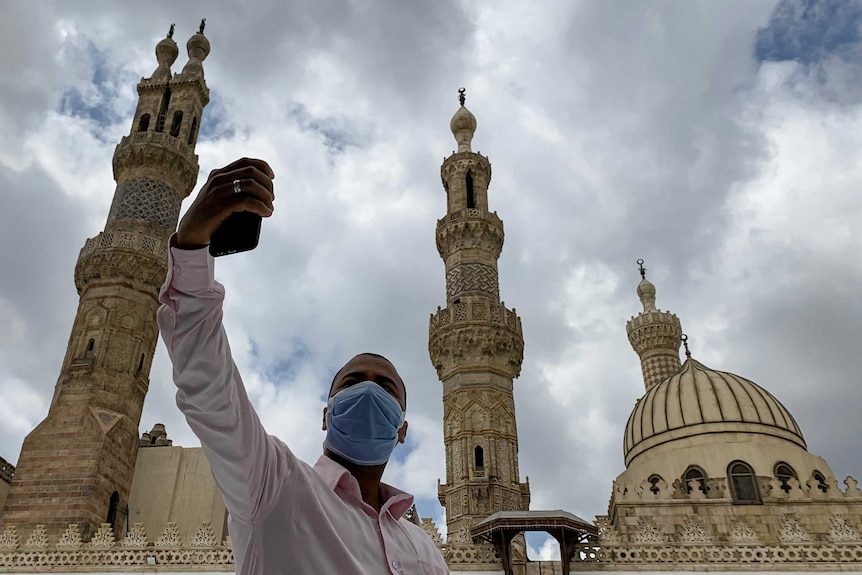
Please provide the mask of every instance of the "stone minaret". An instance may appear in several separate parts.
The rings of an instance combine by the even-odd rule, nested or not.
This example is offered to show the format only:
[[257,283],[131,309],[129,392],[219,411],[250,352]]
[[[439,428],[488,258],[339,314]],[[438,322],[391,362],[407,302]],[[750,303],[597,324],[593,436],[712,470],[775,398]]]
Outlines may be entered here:
[[637,293],[645,309],[627,322],[626,327],[629,340],[634,350],[640,357],[645,386],[647,390],[660,383],[680,370],[679,348],[682,340],[682,333],[680,321],[675,314],[657,309],[655,305],[656,287],[645,278],[646,270],[643,266],[643,260],[638,260],[642,279],[637,288]]
[[448,533],[451,542],[469,543],[468,530],[478,521],[497,511],[529,509],[529,484],[520,482],[518,464],[518,445],[512,380],[519,375],[523,356],[523,340],[520,320],[514,309],[509,310],[500,302],[497,263],[504,240],[503,224],[495,212],[489,212],[487,191],[491,176],[491,167],[487,157],[471,151],[470,145],[476,126],[475,117],[465,106],[462,89],[461,106],[452,119],[450,125],[459,149],[444,161],[441,168],[443,186],[447,194],[447,215],[437,222],[436,235],[438,252],[445,263],[447,306],[430,317],[429,355],[443,385],[444,421],[444,438],[446,453],[446,483],[438,486],[439,501],[446,509]]
[[181,202],[193,190],[199,170],[195,148],[202,111],[210,99],[201,64],[211,49],[202,27],[187,43],[189,60],[180,74],[172,75],[170,68],[179,54],[171,32],[156,47],[158,67],[151,77],[138,83],[139,100],[130,134],[122,138],[113,156],[113,171],[117,186],[104,231],[86,242],[79,255],[74,278],[80,300],[60,374],[46,418],[25,439],[0,523],[29,527],[45,523],[50,534],[77,523],[86,540],[102,522],[113,523],[116,531],[122,527],[139,443],[138,429],[158,335],[156,316],[158,292],[166,275],[169,237],[176,228]]

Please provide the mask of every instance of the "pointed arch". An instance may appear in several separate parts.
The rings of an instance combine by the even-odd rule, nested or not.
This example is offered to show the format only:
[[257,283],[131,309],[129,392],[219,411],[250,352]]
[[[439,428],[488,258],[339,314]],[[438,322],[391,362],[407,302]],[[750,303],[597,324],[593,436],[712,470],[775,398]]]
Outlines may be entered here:
[[466,190],[467,208],[476,208],[475,202],[474,183],[472,173],[472,171],[468,169],[466,173],[465,182],[466,186]]
[[757,504],[761,503],[760,497],[755,474],[750,465],[745,462],[740,460],[732,461],[728,468],[728,482],[731,488],[731,493],[734,504]]
[[140,118],[138,126],[138,132],[145,132],[148,130],[150,121],[150,114],[143,114]]
[[183,118],[183,112],[179,110],[174,112],[174,114],[170,130],[170,135],[173,137],[178,137],[180,132],[181,127]]
[[198,119],[195,115],[193,118],[191,126],[187,143],[189,145],[195,144],[197,133],[198,123]]
[[164,92],[162,98],[156,122],[155,132],[163,132],[166,120],[167,111],[170,104],[171,96],[171,92],[170,87],[166,87]]
[[700,467],[696,465],[690,465],[687,469],[683,476],[683,483],[687,493],[691,493],[693,489],[693,482],[697,482],[698,488],[702,493],[706,494],[708,490],[706,483],[707,476],[704,470]]

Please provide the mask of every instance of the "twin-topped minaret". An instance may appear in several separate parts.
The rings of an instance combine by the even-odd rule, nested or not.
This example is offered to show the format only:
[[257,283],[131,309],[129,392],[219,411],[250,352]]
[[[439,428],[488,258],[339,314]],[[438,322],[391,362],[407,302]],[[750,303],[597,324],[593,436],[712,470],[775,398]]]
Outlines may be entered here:
[[75,282],[80,298],[66,353],[47,417],[25,439],[0,522],[26,528],[43,523],[53,534],[77,523],[86,541],[100,523],[109,522],[119,529],[123,524],[138,446],[138,429],[158,335],[156,316],[159,289],[167,273],[168,239],[177,226],[181,202],[193,190],[199,170],[195,148],[203,109],[210,100],[202,65],[210,50],[203,24],[187,43],[189,59],[181,73],[172,75],[171,68],[179,53],[172,30],[156,47],[158,67],[151,77],[138,83],[139,100],[130,135],[123,137],[114,152],[113,169],[117,185],[104,231],[85,243],[75,268]]
[[437,222],[436,236],[438,251],[445,264],[447,305],[431,316],[429,335],[430,357],[443,385],[444,421],[444,438],[446,453],[446,483],[438,486],[439,501],[446,509],[447,525],[450,542],[470,543],[469,528],[496,511],[529,509],[529,484],[520,482],[518,466],[518,443],[513,394],[513,379],[519,375],[523,356],[523,340],[520,318],[500,302],[497,263],[503,245],[504,233],[501,219],[488,208],[488,186],[491,179],[491,168],[488,158],[471,151],[471,141],[476,128],[476,119],[464,105],[463,88],[460,92],[461,105],[449,124],[459,148],[441,166],[442,183],[447,195],[447,215]]

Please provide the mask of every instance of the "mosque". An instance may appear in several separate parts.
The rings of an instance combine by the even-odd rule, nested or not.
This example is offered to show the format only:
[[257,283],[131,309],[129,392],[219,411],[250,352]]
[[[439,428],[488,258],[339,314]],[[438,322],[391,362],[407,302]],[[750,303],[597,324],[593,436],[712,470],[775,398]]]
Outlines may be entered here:
[[[458,149],[440,166],[448,211],[436,224],[436,245],[446,267],[446,301],[430,317],[428,349],[443,389],[446,477],[438,485],[438,498],[445,508],[448,538],[443,542],[434,523],[411,509],[405,517],[423,527],[440,548],[452,573],[548,574],[620,571],[690,572],[769,571],[838,571],[862,573],[862,493],[851,476],[839,482],[826,461],[809,452],[801,430],[788,410],[767,390],[746,378],[707,367],[681,348],[686,339],[677,315],[656,308],[656,287],[643,276],[636,289],[643,309],[625,325],[630,343],[641,361],[645,390],[630,415],[624,434],[625,470],[612,482],[607,514],[589,521],[566,512],[530,509],[530,484],[520,480],[513,382],[520,372],[524,345],[520,317],[501,303],[497,264],[503,245],[503,222],[489,206],[491,163],[470,148],[477,120],[465,106],[464,94],[450,124]],[[155,317],[158,291],[167,273],[168,241],[177,224],[182,200],[193,191],[199,168],[195,148],[209,94],[202,66],[211,49],[202,26],[187,42],[188,60],[178,74],[170,70],[180,53],[172,32],[156,46],[157,69],[137,85],[139,99],[130,131],[117,145],[112,162],[117,186],[103,232],[85,241],[74,272],[80,301],[48,415],[26,438],[16,465],[0,460],[0,571],[28,573],[97,572],[221,573],[235,570],[225,510],[202,449],[174,446],[161,425],[139,436],[139,426],[158,334]],[[544,530],[560,542],[562,562],[527,561],[523,532]]]

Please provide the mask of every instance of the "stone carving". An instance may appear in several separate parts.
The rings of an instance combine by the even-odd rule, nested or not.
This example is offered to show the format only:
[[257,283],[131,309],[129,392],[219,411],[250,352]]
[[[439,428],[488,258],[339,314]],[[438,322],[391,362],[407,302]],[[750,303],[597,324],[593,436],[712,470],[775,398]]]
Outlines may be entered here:
[[[123,137],[116,149],[112,162],[116,179],[121,179],[129,169],[145,164],[160,166],[164,174],[180,185],[178,191],[185,197],[192,191],[197,179],[199,168],[193,147],[188,146],[184,141],[164,133],[148,131]],[[207,93],[202,90],[202,98],[205,105],[209,98]]]
[[194,539],[191,544],[192,547],[217,547],[219,544],[218,540],[215,535],[210,522],[204,522],[198,530]]
[[157,289],[164,281],[167,270],[167,258],[166,254],[157,259],[142,252],[119,253],[114,251],[97,251],[81,256],[75,269],[75,284],[80,295],[91,281],[107,278],[122,278],[141,283],[148,288]]
[[147,547],[149,542],[142,522],[135,522],[124,539],[120,543],[121,547],[132,548],[142,548]]
[[678,352],[670,352],[667,354],[655,354],[641,359],[641,364],[643,377],[647,390],[660,383],[678,371],[681,365],[679,359]]
[[155,541],[155,546],[164,548],[173,547],[182,547],[182,540],[176,522],[168,522],[162,535]]
[[223,543],[223,546],[229,549],[232,549],[232,541],[230,535],[227,535]]
[[0,551],[5,550],[16,550],[19,546],[20,542],[16,527],[13,525],[7,525],[6,530],[2,533],[0,533]]
[[108,215],[108,225],[119,219],[128,219],[143,220],[166,230],[174,230],[178,221],[181,200],[177,192],[161,181],[148,178],[138,177],[128,179],[119,183],[115,192],[113,202]]
[[698,517],[690,517],[685,517],[683,525],[680,528],[680,540],[686,543],[703,542],[707,542],[711,541],[711,537],[708,532],[702,520]]
[[456,365],[462,365],[471,358],[491,363],[497,369],[504,370],[507,376],[513,378],[519,376],[523,357],[523,339],[519,324],[515,329],[480,326],[446,327],[432,334],[429,343],[429,352],[439,377],[445,377]]
[[109,410],[90,406],[89,408],[100,427],[103,433],[107,434],[122,418],[122,414],[117,413]]
[[83,545],[81,533],[78,524],[72,523],[68,527],[61,536],[57,546],[58,549],[64,549],[69,550],[80,549]]
[[605,516],[596,516],[595,524],[598,529],[599,541],[601,545],[615,545],[619,544],[621,540],[618,532],[611,523],[608,516],[604,515]]
[[859,535],[855,529],[847,523],[847,522],[842,516],[834,515],[829,520],[830,529],[829,530],[829,540],[834,542],[853,541],[859,540]]
[[632,536],[635,543],[660,543],[664,541],[664,538],[658,528],[650,517],[645,516],[640,518],[639,517],[637,529]]
[[451,543],[472,544],[472,538],[470,534],[470,528],[466,525],[462,525],[458,531],[454,533],[451,539]]
[[439,547],[442,545],[442,540],[439,531],[436,526],[434,522],[431,518],[422,518],[420,525],[423,529],[429,536],[435,544]]
[[757,534],[755,532],[746,521],[739,519],[732,521],[732,527],[728,537],[730,541],[739,543],[754,542],[758,540]]
[[784,542],[806,542],[811,540],[810,536],[807,531],[803,528],[795,517],[788,515],[786,515],[779,528],[778,535],[779,539]]
[[445,224],[437,226],[436,243],[440,255],[444,260],[453,253],[461,249],[478,249],[488,253],[494,259],[498,258],[502,250],[504,238],[503,226],[501,220],[491,221],[486,218],[481,220],[473,219],[452,221],[450,213],[450,220],[441,220]]
[[25,544],[25,549],[38,550],[47,549],[48,545],[48,539],[45,525],[37,525]]
[[[499,301],[499,287],[497,271],[492,266],[479,263],[464,263],[449,270],[446,278],[447,294],[447,301],[460,296],[481,295],[489,297],[496,301]],[[482,309],[484,314],[484,305]]]
[[96,533],[91,540],[89,546],[94,549],[109,549],[115,546],[115,541],[113,529],[111,523],[102,523]]
[[849,498],[862,498],[862,490],[859,489],[857,480],[851,476],[847,476],[844,481],[844,483],[847,488],[845,492],[845,496]]

